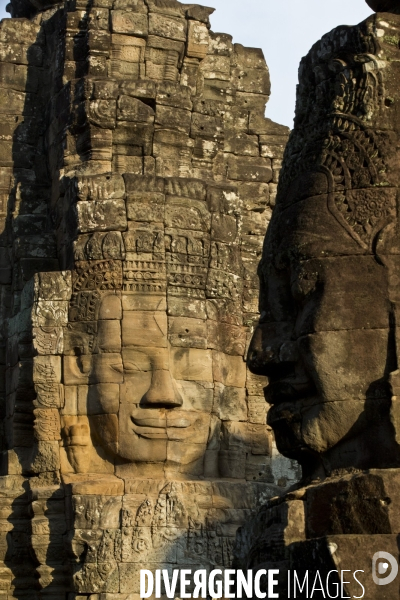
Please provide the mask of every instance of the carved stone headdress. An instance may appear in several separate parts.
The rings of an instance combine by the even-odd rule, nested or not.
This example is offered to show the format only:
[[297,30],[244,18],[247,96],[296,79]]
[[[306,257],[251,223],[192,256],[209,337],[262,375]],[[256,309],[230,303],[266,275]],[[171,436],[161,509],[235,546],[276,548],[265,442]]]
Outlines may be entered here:
[[74,184],[68,193],[76,194],[79,199],[76,210],[78,223],[88,221],[85,204],[96,204],[95,210],[100,214],[104,203],[126,203],[128,222],[107,223],[107,228],[116,227],[114,231],[87,233],[82,231],[74,245],[75,269],[73,275],[73,290],[69,321],[97,321],[99,304],[105,295],[118,292],[130,295],[161,296],[170,295],[196,299],[215,298],[232,302],[241,301],[243,270],[240,251],[241,210],[236,188],[229,185],[219,186],[192,179],[171,179],[136,177],[132,186],[128,181],[126,195],[122,176],[89,176]]

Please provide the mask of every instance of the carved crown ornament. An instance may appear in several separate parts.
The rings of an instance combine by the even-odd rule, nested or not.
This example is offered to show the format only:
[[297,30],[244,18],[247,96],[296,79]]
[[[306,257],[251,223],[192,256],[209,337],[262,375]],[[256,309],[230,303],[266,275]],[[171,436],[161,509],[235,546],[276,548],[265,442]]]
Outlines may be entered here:
[[[347,56],[341,56],[340,44],[327,50],[323,60],[313,57],[318,64],[314,67],[314,75],[300,89],[300,104],[297,117],[298,127],[289,142],[286,152],[294,157],[284,165],[278,191],[278,203],[284,207],[299,198],[289,190],[296,178],[303,178],[306,173],[322,173],[326,178],[326,189],[329,211],[355,241],[366,251],[372,251],[378,234],[397,219],[397,190],[390,182],[388,171],[388,157],[390,153],[390,139],[384,131],[377,130],[377,122],[384,128],[385,111],[390,102],[385,93],[385,71],[387,63],[381,58],[377,38],[369,32],[358,31],[359,39],[355,44],[369,51]],[[312,102],[316,103],[315,109],[309,110]],[[370,53],[371,47],[375,45],[375,54]],[[314,132],[308,128],[315,125]]]

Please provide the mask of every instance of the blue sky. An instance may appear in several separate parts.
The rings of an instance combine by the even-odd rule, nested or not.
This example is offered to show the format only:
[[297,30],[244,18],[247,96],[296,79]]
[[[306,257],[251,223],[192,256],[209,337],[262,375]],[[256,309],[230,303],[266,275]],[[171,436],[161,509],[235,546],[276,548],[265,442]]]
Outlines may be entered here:
[[[267,117],[291,127],[294,111],[298,64],[301,58],[323,34],[340,24],[356,24],[372,13],[363,0],[203,0],[203,3],[215,7],[217,10],[211,18],[212,29],[217,32],[230,33],[236,42],[244,45],[263,48],[265,56],[271,72],[272,88],[272,95],[267,107]],[[0,18],[6,17],[5,8],[8,0],[0,0]]]

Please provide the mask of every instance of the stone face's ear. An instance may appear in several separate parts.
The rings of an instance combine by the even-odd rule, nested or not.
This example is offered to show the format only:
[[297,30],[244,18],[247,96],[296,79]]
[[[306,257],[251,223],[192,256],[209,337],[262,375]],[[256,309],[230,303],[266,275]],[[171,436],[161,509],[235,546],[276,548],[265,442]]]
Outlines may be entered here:
[[86,473],[89,471],[90,463],[90,454],[88,450],[91,444],[89,425],[86,417],[64,418],[63,436],[65,440],[65,446],[69,462],[76,473]]

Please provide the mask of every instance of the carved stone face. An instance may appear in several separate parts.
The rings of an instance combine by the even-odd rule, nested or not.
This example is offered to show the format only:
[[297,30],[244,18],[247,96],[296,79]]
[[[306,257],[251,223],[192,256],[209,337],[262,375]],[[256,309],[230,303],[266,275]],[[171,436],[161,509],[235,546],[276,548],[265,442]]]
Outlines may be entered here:
[[[291,205],[276,212],[268,232],[261,271],[261,322],[254,336],[250,364],[254,371],[269,376],[266,399],[272,405],[267,420],[275,431],[279,450],[287,455],[309,461],[310,457],[324,454],[341,444],[329,459],[334,466],[350,466],[355,451],[361,451],[356,440],[366,430],[375,431],[380,447],[363,448],[360,455],[363,461],[371,460],[385,448],[387,452],[393,438],[387,418],[391,398],[386,376],[393,368],[395,350],[391,336],[387,273],[385,266],[378,263],[373,254],[365,254],[351,238],[328,208],[328,193],[302,199],[294,197]],[[375,199],[379,204],[382,191],[374,191]]]
[[[75,245],[76,269],[73,273],[68,327],[65,335],[63,380],[68,398],[77,394],[77,418],[64,411],[64,434],[68,457],[75,471],[91,471],[94,467],[82,459],[82,447],[94,448],[104,463],[96,468],[126,468],[134,464],[139,475],[151,470],[153,476],[168,474],[221,476],[253,479],[267,478],[271,441],[265,421],[265,403],[257,394],[255,381],[248,379],[245,357],[249,328],[256,317],[254,302],[257,292],[250,292],[256,268],[256,257],[241,251],[241,206],[234,188],[209,186],[195,180],[169,180],[126,176],[128,221],[123,230],[81,235]],[[91,195],[124,196],[124,181],[120,175],[107,178],[101,175],[90,180]],[[79,191],[85,198],[87,184],[83,182]],[[122,198],[115,200],[115,206],[126,201]]]
[[[392,50],[389,41],[388,27],[399,26],[394,15],[389,24],[375,15],[358,26],[336,28],[315,45],[301,63],[294,129],[287,147],[280,180],[276,206],[267,234],[259,272],[261,284],[260,323],[252,342],[249,364],[253,372],[270,377],[264,394],[271,406],[267,419],[275,431],[279,451],[300,460],[305,476],[327,475],[339,469],[399,467],[399,366],[398,362],[399,242],[398,190],[399,178],[398,131],[398,117],[392,107],[398,100],[398,77],[393,65],[399,54],[397,47]],[[375,26],[378,20],[385,33]]]
[[[122,292],[122,297],[108,296],[102,302],[100,310],[103,316],[122,316],[122,320],[98,320],[97,347],[102,354],[92,356],[92,372],[98,381],[109,379],[116,383],[99,383],[97,389],[100,405],[106,415],[91,418],[92,431],[99,443],[104,444],[120,459],[131,462],[168,463],[173,468],[203,460],[209,436],[213,394],[212,353],[205,348],[171,346],[170,339],[190,340],[195,347],[202,328],[205,332],[205,322],[193,319],[170,319],[169,328],[166,307],[166,296],[153,295],[149,298]],[[134,310],[140,301],[144,308],[147,300],[148,305],[162,310]],[[105,353],[111,358],[105,367],[102,359]],[[119,404],[114,401],[119,392]],[[205,345],[205,339],[196,345]]]

